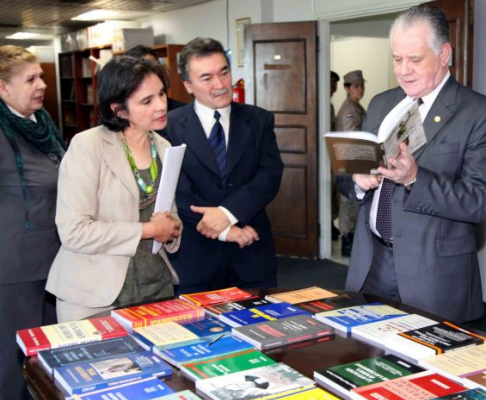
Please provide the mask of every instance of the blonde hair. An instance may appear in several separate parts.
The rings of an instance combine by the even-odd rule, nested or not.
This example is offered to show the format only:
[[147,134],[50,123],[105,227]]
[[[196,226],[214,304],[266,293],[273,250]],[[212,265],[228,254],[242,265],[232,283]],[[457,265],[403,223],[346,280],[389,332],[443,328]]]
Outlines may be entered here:
[[31,53],[22,47],[11,45],[0,46],[0,80],[8,82],[16,72],[18,68],[26,64],[31,63],[39,63],[37,56]]

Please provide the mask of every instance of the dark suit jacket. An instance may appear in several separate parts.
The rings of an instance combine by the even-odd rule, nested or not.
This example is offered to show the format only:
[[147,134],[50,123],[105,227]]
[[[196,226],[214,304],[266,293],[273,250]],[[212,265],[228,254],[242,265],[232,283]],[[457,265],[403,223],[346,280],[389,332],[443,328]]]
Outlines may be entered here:
[[[419,167],[416,183],[410,193],[399,184],[395,189],[392,202],[393,253],[399,291],[402,302],[459,322],[479,318],[484,312],[482,303],[481,284],[474,228],[486,216],[486,97],[474,92],[459,84],[450,76],[423,122],[428,143],[414,155]],[[374,191],[368,191],[361,203],[346,286],[346,290],[359,291],[365,282],[373,257],[372,234],[369,227],[369,216]],[[376,133],[383,119],[406,95],[399,87],[376,96],[370,104],[364,130]],[[356,199],[353,181],[348,177],[339,179],[338,186],[349,197]]]
[[[179,275],[182,286],[204,284],[212,280],[223,260],[231,260],[240,278],[248,282],[265,280],[275,276],[276,270],[275,250],[269,222],[265,209],[278,192],[282,176],[283,168],[274,132],[274,116],[269,112],[254,106],[232,103],[231,107],[229,141],[227,151],[227,188],[223,187],[218,167],[206,136],[192,104],[174,110],[169,115],[165,136],[175,146],[185,143],[187,147],[176,194],[176,201],[184,228],[180,250],[171,259]],[[251,225],[258,232],[260,240],[240,250],[237,244],[208,239],[196,231],[196,225],[203,216],[190,211],[190,205],[213,207],[222,206],[228,209],[239,221],[239,226]]]

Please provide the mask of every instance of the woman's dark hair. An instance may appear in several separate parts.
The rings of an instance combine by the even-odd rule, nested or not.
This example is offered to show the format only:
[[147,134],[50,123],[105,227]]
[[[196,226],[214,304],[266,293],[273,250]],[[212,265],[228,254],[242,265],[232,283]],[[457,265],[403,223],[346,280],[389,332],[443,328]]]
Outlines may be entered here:
[[[99,74],[98,81],[98,93],[97,98],[101,123],[109,129],[113,131],[123,131],[129,126],[129,122],[116,114],[120,111],[127,111],[127,100],[141,85],[144,80],[151,74],[157,75],[163,83],[165,89],[169,88],[169,80],[167,72],[164,66],[128,56],[120,56],[113,58],[104,66]],[[115,104],[120,105],[114,110],[111,109],[111,104]]]
[[142,45],[138,45],[134,47],[125,52],[124,56],[129,56],[137,58],[142,58],[148,54],[152,56],[156,59],[158,59],[158,57],[155,51],[151,48],[147,46]]

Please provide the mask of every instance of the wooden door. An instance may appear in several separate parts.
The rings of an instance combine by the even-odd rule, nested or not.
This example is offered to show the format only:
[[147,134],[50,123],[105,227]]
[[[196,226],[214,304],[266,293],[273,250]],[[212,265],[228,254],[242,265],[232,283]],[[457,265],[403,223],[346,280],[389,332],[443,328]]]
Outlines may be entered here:
[[247,71],[247,91],[249,99],[253,99],[254,104],[270,111],[275,114],[275,131],[278,144],[285,167],[281,187],[277,196],[267,209],[271,222],[276,245],[277,254],[310,258],[315,258],[318,253],[318,199],[317,96],[317,34],[316,21],[310,22],[257,24],[247,26],[245,33],[245,64]]
[[436,7],[441,9],[447,17],[450,25],[450,39],[453,51],[450,71],[457,81],[470,88],[472,87],[473,55],[473,41],[474,4],[474,0],[439,0],[421,4],[424,6]]

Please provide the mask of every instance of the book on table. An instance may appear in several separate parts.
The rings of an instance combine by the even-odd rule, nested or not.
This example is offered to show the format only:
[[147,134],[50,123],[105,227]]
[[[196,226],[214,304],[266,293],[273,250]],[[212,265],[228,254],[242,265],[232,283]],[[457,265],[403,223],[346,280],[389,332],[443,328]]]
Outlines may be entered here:
[[364,304],[345,308],[322,312],[315,314],[315,318],[327,324],[332,326],[338,330],[349,333],[353,327],[380,321],[387,320],[408,314],[406,312],[378,302],[374,303]]
[[26,356],[36,355],[38,351],[49,349],[53,349],[78,344],[114,338],[128,335],[127,330],[123,326],[110,316],[105,317],[93,318],[79,321],[75,321],[44,326],[20,330],[17,331],[16,338],[17,343]]
[[113,310],[111,312],[112,317],[116,319],[121,325],[131,332],[135,328],[163,323],[167,322],[190,321],[196,320],[204,317],[204,308],[192,303],[179,299],[172,299],[165,301],[136,306]]
[[89,361],[100,360],[105,358],[148,350],[148,346],[143,346],[135,339],[129,335],[123,337],[81,344],[60,348],[39,351],[37,355],[39,361],[44,368],[49,374],[53,374],[54,369],[64,366],[70,365],[85,361]]
[[227,375],[260,367],[275,364],[275,361],[259,351],[254,349],[250,349],[234,353],[228,354],[213,358],[183,364],[179,367],[183,375],[194,381],[220,376]]
[[375,322],[350,328],[352,336],[368,342],[378,347],[382,347],[386,346],[384,342],[386,337],[402,332],[420,328],[436,324],[437,321],[415,314],[410,314],[383,321]]
[[295,304],[296,307],[301,309],[314,315],[320,312],[329,311],[337,309],[345,308],[363,304],[363,302],[353,298],[347,294],[325,298],[313,300]]
[[158,400],[166,397],[162,397],[173,393],[174,391],[162,381],[155,377],[151,377],[132,382],[127,383],[100,390],[92,391],[82,394],[74,395],[71,397],[66,398],[66,400],[109,400],[113,399],[120,400],[126,399],[147,400]]
[[406,376],[424,371],[424,369],[416,366],[409,362],[394,355],[391,354],[372,358],[335,366],[329,368],[314,372],[314,380],[321,385],[335,392],[342,397],[349,398],[351,389],[362,387],[381,382]]
[[287,365],[282,363],[277,363],[270,365],[257,368],[247,371],[241,371],[228,375],[205,379],[196,381],[196,389],[213,400],[251,400],[292,390],[307,387],[314,387],[313,381]]
[[155,400],[204,400],[197,396],[196,394],[189,390],[184,390],[179,392],[178,392],[161,397]]
[[268,295],[265,296],[265,299],[271,302],[275,303],[284,302],[292,304],[296,304],[314,300],[337,296],[337,294],[317,286],[311,287],[295,290]]
[[207,314],[214,316],[219,318],[220,315],[229,312],[251,308],[259,306],[270,303],[269,301],[260,296],[256,296],[251,298],[232,302],[218,304],[204,307]]
[[436,355],[466,347],[479,345],[483,344],[486,338],[446,321],[421,328],[398,333],[385,338],[385,347],[389,350],[403,355],[413,360],[418,362],[418,360],[432,357]]
[[486,389],[486,371],[481,371],[483,372],[472,373],[465,377],[463,382],[465,386],[473,388],[480,387],[484,389]]
[[471,380],[467,379],[470,375],[486,372],[486,344],[476,346],[468,347],[454,351],[443,353],[427,359],[422,359],[417,363],[425,368],[440,373],[469,387],[477,387],[477,384],[473,384]]
[[249,350],[254,348],[252,345],[238,338],[230,336],[219,338],[215,338],[213,342],[200,343],[196,343],[185,345],[179,347],[160,349],[154,348],[154,353],[158,355],[163,359],[172,365],[178,368],[183,364],[216,357],[238,352],[245,350]]
[[335,329],[307,315],[300,315],[290,317],[238,327],[232,329],[233,336],[243,339],[257,348],[262,350],[321,337],[332,335]]
[[376,169],[380,166],[387,166],[389,157],[397,157],[400,151],[399,144],[404,141],[412,154],[426,143],[426,138],[423,127],[417,101],[403,103],[401,108],[394,110],[394,115],[386,118],[380,126],[378,136],[372,133],[356,131],[346,132],[329,132],[325,134],[326,145],[330,156],[331,168],[335,175],[360,173],[365,174],[376,173]]
[[464,386],[442,375],[429,371],[425,371],[419,373],[362,387],[350,390],[350,398],[354,400],[426,400],[460,392],[467,390]]
[[183,345],[199,343],[206,344],[218,337],[231,335],[231,327],[218,319],[214,317],[208,317],[195,321],[169,322],[161,324],[136,328],[133,334],[136,339],[148,346],[153,350],[157,349],[160,350],[168,348],[179,347]]
[[243,326],[261,322],[299,315],[310,315],[310,314],[298,308],[291,304],[284,302],[279,303],[271,303],[249,309],[245,309],[231,312],[220,315],[220,320],[233,327]]
[[254,297],[253,295],[243,290],[236,287],[231,287],[229,288],[221,289],[209,291],[187,294],[182,294],[179,296],[180,298],[193,303],[200,306],[208,306],[227,302],[243,300],[249,298]]
[[121,356],[117,356],[95,361],[85,361],[72,365],[60,367],[54,370],[54,379],[70,394],[79,394],[107,388],[126,383],[140,380],[144,378],[164,376],[168,376],[172,375],[172,367],[150,351],[143,351],[143,352],[128,354]]
[[461,392],[443,396],[439,397],[438,397],[434,400],[486,400],[486,390],[481,388],[474,388],[476,389],[471,389]]
[[316,387],[308,387],[304,388],[301,388],[288,391],[274,395],[264,397],[264,400],[276,400],[280,399],[297,400],[340,400],[340,399],[328,392],[320,388]]

